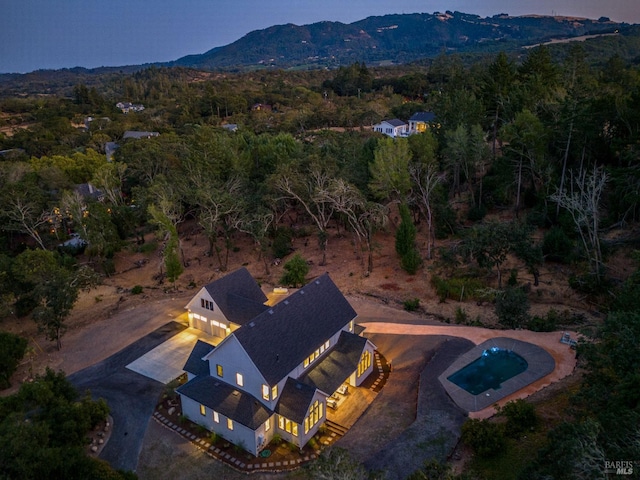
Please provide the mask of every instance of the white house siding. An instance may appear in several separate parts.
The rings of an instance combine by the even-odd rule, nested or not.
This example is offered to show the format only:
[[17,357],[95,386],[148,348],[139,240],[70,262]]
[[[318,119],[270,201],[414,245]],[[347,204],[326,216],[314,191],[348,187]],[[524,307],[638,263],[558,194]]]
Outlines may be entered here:
[[214,422],[212,409],[205,407],[205,415],[201,415],[200,404],[181,394],[182,410],[183,414],[190,420],[221,436],[233,444],[241,446],[254,455],[259,455],[257,441],[259,433],[237,422],[233,421],[233,430],[228,429],[227,417],[218,413],[219,423]]
[[297,424],[298,430],[298,435],[296,436],[280,428],[278,420],[279,416],[278,414],[274,415],[274,420],[276,428],[276,431],[284,440],[294,444],[301,448],[316,434],[320,426],[324,424],[326,420],[326,402],[327,396],[317,390],[308,407],[314,404],[317,399],[322,406],[322,416],[316,424],[305,434],[304,429],[304,420],[301,424]]
[[[217,374],[217,365],[221,365],[223,369],[223,381],[239,390],[244,391],[259,399],[262,399],[262,385],[267,383],[235,336],[232,335],[224,339],[213,351],[204,358],[209,360],[210,370],[210,375],[215,378],[220,378]],[[243,386],[237,384],[237,373],[242,374],[243,380]]]
[[[217,304],[216,304],[204,286],[198,293],[186,306],[189,313],[189,326],[203,331],[212,335],[225,338],[230,330],[227,329],[230,323]],[[205,299],[213,304],[213,310],[208,309],[201,307],[201,299]],[[222,326],[217,326],[212,323],[214,321]],[[197,314],[200,318],[195,317]]]
[[351,375],[350,380],[350,384],[352,379],[354,381],[353,385],[360,386],[373,370],[375,362],[375,357],[374,353],[375,347],[370,341],[366,341],[365,348],[364,347],[363,354],[365,350],[369,353],[371,361],[369,367],[359,376],[357,376],[357,370]]

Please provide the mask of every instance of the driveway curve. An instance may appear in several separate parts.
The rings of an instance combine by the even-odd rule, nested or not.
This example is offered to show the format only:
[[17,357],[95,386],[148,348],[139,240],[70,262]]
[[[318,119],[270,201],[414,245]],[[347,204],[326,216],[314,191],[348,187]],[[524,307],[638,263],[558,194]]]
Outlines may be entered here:
[[109,439],[99,457],[107,461],[116,469],[135,471],[148,422],[153,412],[158,399],[164,388],[163,384],[127,369],[127,365],[184,329],[185,325],[175,322],[169,322],[104,360],[68,376],[71,383],[81,392],[89,389],[94,399],[104,398],[109,405],[113,422],[113,428]]

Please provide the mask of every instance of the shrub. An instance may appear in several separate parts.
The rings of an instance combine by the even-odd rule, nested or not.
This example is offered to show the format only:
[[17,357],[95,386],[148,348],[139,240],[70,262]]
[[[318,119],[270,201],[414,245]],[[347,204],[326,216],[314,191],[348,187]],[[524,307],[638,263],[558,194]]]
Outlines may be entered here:
[[527,324],[529,317],[528,311],[530,307],[527,295],[521,288],[515,288],[511,287],[506,289],[501,295],[497,296],[495,303],[495,312],[501,325],[513,329]]
[[567,235],[562,228],[555,226],[548,231],[544,236],[542,247],[543,254],[545,255],[548,260],[561,263],[569,263],[573,249],[573,242]]
[[401,261],[401,268],[411,275],[415,274],[422,263],[422,259],[418,251],[414,248],[406,254],[402,256]]
[[306,261],[298,254],[297,254],[284,264],[284,273],[280,280],[283,285],[289,285],[295,287],[304,284],[306,276],[309,271],[309,267]]
[[276,230],[273,241],[272,246],[273,255],[277,258],[282,258],[286,256],[290,253],[291,249],[291,243],[292,235],[291,230],[285,227],[280,227]]
[[275,433],[272,438],[271,443],[276,446],[280,445],[282,442],[282,438],[280,434],[276,433]]
[[403,304],[405,310],[411,312],[416,310],[419,308],[420,300],[417,298],[412,298],[414,299],[409,299],[404,301]]
[[140,285],[135,285],[131,290],[131,294],[136,295],[141,294],[143,291],[143,287]]
[[467,214],[467,218],[469,221],[476,222],[481,220],[486,216],[487,212],[487,210],[485,206],[474,206],[469,209]]
[[465,309],[458,306],[456,309],[455,314],[455,323],[458,324],[467,324],[469,319],[468,315]]
[[503,451],[505,447],[505,438],[502,426],[498,424],[490,422],[486,420],[469,419],[462,425],[462,441],[473,449],[478,456],[485,458],[495,456]]
[[477,278],[467,277],[456,277],[449,279],[444,279],[435,275],[431,277],[431,282],[435,289],[440,301],[444,302],[447,298],[459,301],[470,300],[468,299],[481,300],[481,293],[484,288],[483,282]]
[[560,320],[560,314],[554,309],[550,309],[544,317],[535,316],[530,319],[527,323],[527,328],[532,331],[539,332],[548,332],[555,331]]
[[16,370],[19,362],[23,357],[26,351],[28,341],[24,338],[14,334],[6,332],[0,332],[0,390],[10,386],[10,378]]
[[503,407],[497,407],[498,415],[506,417],[507,421],[505,427],[505,435],[512,437],[516,437],[520,434],[534,429],[538,421],[538,417],[533,405],[521,399],[507,402]]
[[401,204],[399,207],[399,211],[401,219],[401,222],[396,232],[395,243],[395,249],[398,255],[403,257],[413,250],[414,250],[414,246],[417,229],[413,223],[409,209],[406,204]]

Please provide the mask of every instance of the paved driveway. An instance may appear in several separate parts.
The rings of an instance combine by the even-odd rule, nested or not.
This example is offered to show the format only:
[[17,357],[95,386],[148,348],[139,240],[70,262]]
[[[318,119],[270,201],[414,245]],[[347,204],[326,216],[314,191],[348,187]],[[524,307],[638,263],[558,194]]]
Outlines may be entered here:
[[94,398],[104,398],[109,405],[114,422],[113,429],[109,440],[99,456],[109,462],[114,468],[135,471],[148,421],[154,410],[157,401],[164,388],[164,384],[125,368],[133,361],[183,330],[185,326],[175,322],[169,322],[115,354],[100,362],[70,375],[69,380],[82,392],[89,389]]
[[201,339],[216,346],[222,339],[217,337],[213,337],[199,330],[192,328],[187,328],[135,360],[127,365],[126,368],[164,384],[166,384],[178,377],[183,373],[183,368],[197,340]]

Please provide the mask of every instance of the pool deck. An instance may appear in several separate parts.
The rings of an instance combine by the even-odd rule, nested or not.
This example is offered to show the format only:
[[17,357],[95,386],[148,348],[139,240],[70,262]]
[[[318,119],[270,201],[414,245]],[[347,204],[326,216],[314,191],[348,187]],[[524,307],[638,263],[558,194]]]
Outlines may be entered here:
[[[496,337],[478,345],[462,355],[445,370],[438,378],[450,397],[454,400],[457,405],[468,412],[477,412],[493,405],[500,400],[522,389],[552,372],[556,366],[553,358],[548,352],[534,344],[511,338],[501,337]],[[528,365],[525,371],[503,382],[497,390],[491,389],[475,395],[467,391],[449,380],[450,376],[474,361],[480,357],[484,351],[493,347],[513,351],[525,359]]]
[[[416,335],[441,335],[465,338],[477,345],[496,338],[505,338],[517,340],[535,345],[545,350],[552,358],[555,366],[551,372],[514,392],[497,401],[493,400],[489,406],[477,411],[469,411],[469,417],[478,419],[489,418],[496,413],[494,404],[503,405],[509,401],[526,397],[563,378],[572,374],[576,365],[575,351],[566,344],[560,342],[563,332],[534,332],[526,330],[496,330],[476,327],[449,325],[427,325],[371,321],[373,322],[357,322],[365,328],[365,334]],[[578,335],[574,332],[567,332],[575,339]]]

